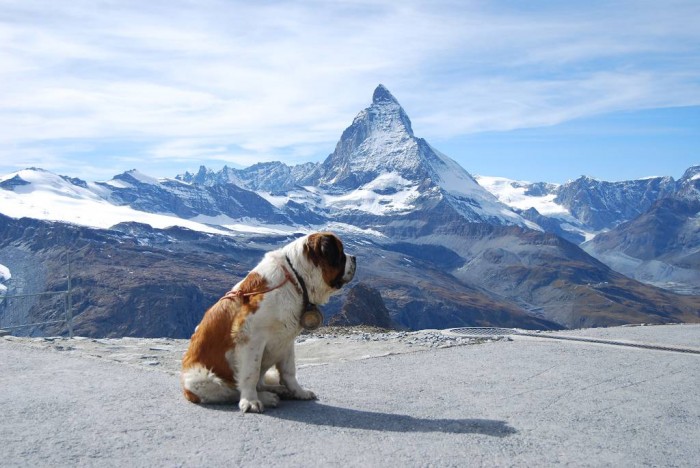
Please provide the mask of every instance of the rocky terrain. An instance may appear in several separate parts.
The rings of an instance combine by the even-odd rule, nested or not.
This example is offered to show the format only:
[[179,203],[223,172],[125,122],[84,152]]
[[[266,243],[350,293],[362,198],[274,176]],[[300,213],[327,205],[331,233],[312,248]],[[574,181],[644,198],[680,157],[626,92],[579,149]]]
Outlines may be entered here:
[[597,231],[614,227],[623,222],[633,219],[649,210],[656,201],[671,195],[676,191],[676,182],[670,177],[657,177],[639,180],[616,182],[601,181],[588,177],[581,177],[557,188],[555,201],[568,209],[571,214],[585,225]]
[[700,176],[700,167],[690,169],[679,182],[679,189],[676,196],[659,199],[644,213],[596,237],[584,246],[585,250],[597,257],[615,269],[632,278],[682,291],[688,294],[700,295]]
[[582,246],[585,251],[617,271],[633,279],[687,295],[699,295],[700,271],[696,259],[700,253],[700,231],[698,227],[700,195],[700,166],[693,166],[687,170],[679,180],[668,177],[653,177],[631,181],[609,182],[583,177],[560,185],[554,184],[521,182],[495,177],[478,177],[479,182],[523,217],[537,224],[546,231]]
[[[247,238],[245,243],[225,236],[215,236],[179,229],[157,230],[141,225],[120,226],[117,230],[93,230],[65,224],[24,219],[16,220],[8,219],[0,226],[12,241],[0,243],[0,255],[9,260],[8,267],[13,271],[27,271],[32,281],[20,290],[25,294],[49,291],[65,291],[67,286],[66,253],[70,251],[72,270],[72,305],[75,333],[83,336],[106,337],[137,336],[188,338],[205,310],[254,266],[265,252],[288,242],[290,238]],[[517,307],[462,284],[453,278],[433,270],[423,271],[419,262],[415,265],[405,260],[408,256],[387,252],[383,256],[396,258],[398,270],[388,269],[374,275],[366,265],[358,274],[358,281],[369,277],[382,293],[387,306],[397,311],[398,321],[409,321],[414,329],[439,327],[445,313],[456,326],[488,323],[491,311],[498,311],[497,321],[505,325],[529,328],[560,328],[555,323],[528,315]],[[0,311],[13,311],[19,303],[25,312],[19,324],[62,319],[65,312],[65,295],[55,295],[16,299],[0,306]],[[421,280],[428,287],[435,273],[448,280],[449,288],[441,286],[418,290],[403,284],[404,279]],[[21,334],[66,334],[65,323],[16,330]],[[373,257],[383,260],[375,250],[361,251],[351,239],[346,246],[367,265]],[[322,308],[328,320],[339,311],[346,298],[342,294]],[[20,317],[0,315],[0,326],[15,326]],[[436,309],[434,316],[422,311]]]
[[364,283],[359,283],[351,288],[346,297],[346,300],[339,313],[335,315],[328,321],[329,325],[336,326],[356,326],[363,325],[389,329],[398,327],[394,324],[378,290]]

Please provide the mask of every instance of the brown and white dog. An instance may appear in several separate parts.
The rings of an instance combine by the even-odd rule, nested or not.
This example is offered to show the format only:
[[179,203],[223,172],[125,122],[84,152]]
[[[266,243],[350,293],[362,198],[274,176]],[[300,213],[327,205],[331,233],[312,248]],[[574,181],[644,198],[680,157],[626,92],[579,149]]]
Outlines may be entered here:
[[[194,333],[183,359],[181,381],[186,399],[196,403],[217,403],[238,402],[242,412],[262,412],[264,408],[277,406],[280,396],[305,400],[317,398],[313,392],[303,389],[296,380],[294,343],[302,328],[301,317],[305,310],[315,311],[315,305],[325,304],[331,296],[355,276],[356,257],[346,255],[341,241],[335,234],[325,232],[311,234],[300,238],[280,249],[267,253],[259,264],[238,284],[207,311]],[[275,369],[279,374],[279,382],[273,385],[265,382],[266,371]]]

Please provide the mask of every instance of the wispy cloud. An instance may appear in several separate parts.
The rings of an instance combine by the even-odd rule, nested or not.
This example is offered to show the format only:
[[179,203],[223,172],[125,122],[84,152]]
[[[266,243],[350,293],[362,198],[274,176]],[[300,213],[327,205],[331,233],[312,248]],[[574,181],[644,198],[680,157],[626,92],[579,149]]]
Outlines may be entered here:
[[[0,165],[22,165],[34,160],[24,155],[42,153],[52,161],[77,161],[79,155],[97,158],[105,140],[124,148],[122,156],[196,164],[202,159],[243,163],[281,158],[291,162],[325,156],[357,111],[367,105],[375,84],[385,83],[409,111],[417,134],[444,138],[474,132],[541,126],[608,112],[661,107],[700,105],[700,4],[695,1],[644,2],[636,1],[569,3],[521,7],[519,2],[433,1],[244,2],[219,0],[119,1],[76,0],[69,2],[2,0],[0,10]],[[92,145],[96,151],[65,153],[77,143]]]

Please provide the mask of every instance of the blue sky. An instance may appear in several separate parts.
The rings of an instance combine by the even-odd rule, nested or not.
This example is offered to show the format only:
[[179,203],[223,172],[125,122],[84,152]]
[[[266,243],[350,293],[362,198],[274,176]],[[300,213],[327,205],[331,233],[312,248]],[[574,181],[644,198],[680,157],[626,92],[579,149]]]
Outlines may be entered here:
[[153,176],[171,176],[200,167],[245,166],[262,161],[281,160],[289,164],[325,159],[356,114],[370,104],[372,92],[379,82],[385,84],[407,110],[416,133],[474,173],[527,180],[561,182],[585,174],[612,181],[660,174],[680,177],[684,169],[700,160],[700,1],[521,2],[456,0],[243,2],[227,0],[111,1],[88,0],[56,1],[0,0],[0,174],[31,166],[91,180],[103,180],[133,167]]

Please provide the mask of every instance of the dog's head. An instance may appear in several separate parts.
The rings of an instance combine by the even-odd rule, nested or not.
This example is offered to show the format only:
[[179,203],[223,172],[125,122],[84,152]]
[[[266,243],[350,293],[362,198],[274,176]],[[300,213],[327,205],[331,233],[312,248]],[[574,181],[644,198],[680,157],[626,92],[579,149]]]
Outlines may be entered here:
[[325,232],[308,235],[304,248],[304,253],[307,257],[314,265],[322,270],[323,279],[327,285],[335,289],[339,289],[345,284],[351,281],[354,277],[356,266],[356,258],[345,254],[343,243],[334,233]]
[[294,254],[292,260],[307,284],[311,301],[316,304],[325,304],[331,295],[338,292],[344,285],[353,279],[356,269],[356,257],[345,253],[343,243],[335,234],[328,232],[321,232],[308,235],[296,241],[293,245]]

